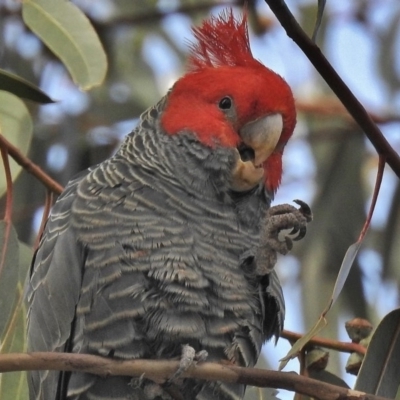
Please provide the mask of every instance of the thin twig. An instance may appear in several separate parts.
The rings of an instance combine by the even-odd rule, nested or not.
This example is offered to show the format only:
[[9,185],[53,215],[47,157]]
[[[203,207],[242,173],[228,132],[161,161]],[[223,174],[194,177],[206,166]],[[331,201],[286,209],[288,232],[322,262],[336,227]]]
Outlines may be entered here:
[[[59,370],[85,372],[103,376],[141,376],[145,374],[146,378],[159,382],[170,378],[176,371],[179,366],[179,361],[155,360],[118,360],[90,355],[66,353],[49,353],[40,352],[36,353],[12,353],[0,355],[0,372],[22,371],[29,370]],[[306,377],[301,376],[293,372],[282,372],[252,368],[246,368],[223,364],[205,362],[191,367],[183,373],[181,377],[190,377],[210,381],[220,381],[244,384],[260,387],[268,387],[280,389],[285,389],[323,400],[384,400],[384,398],[345,388],[326,383]]]
[[9,155],[21,166],[27,171],[33,175],[47,187],[48,189],[57,194],[59,194],[63,191],[63,187],[42,170],[39,166],[34,163],[27,157],[17,148],[8,141],[4,136],[0,135],[0,149],[6,149]]
[[[356,352],[362,354],[366,354],[366,348],[361,345],[357,343],[349,342],[343,342],[335,340],[318,337],[313,337],[308,343],[309,346],[317,346],[338,351],[350,353]],[[286,339],[291,342],[295,342],[304,335],[286,330],[281,333],[281,337]]]
[[385,156],[388,163],[398,177],[400,177],[400,157],[390,145],[380,130],[372,120],[367,112],[322,53],[318,46],[310,39],[300,26],[288,8],[283,0],[265,0],[279,21],[289,37],[298,45],[343,104],[365,133],[379,154]]
[[357,242],[361,242],[364,238],[369,227],[374,211],[378,197],[383,177],[384,170],[385,164],[385,158],[384,154],[379,156],[379,161],[377,175],[370,207],[368,213],[367,218],[357,241]]

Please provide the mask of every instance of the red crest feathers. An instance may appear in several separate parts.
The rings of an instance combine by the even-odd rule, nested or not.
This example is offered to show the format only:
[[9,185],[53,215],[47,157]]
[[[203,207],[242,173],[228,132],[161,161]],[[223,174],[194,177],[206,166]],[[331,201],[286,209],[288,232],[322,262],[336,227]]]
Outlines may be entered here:
[[239,20],[234,18],[232,10],[223,11],[218,17],[212,17],[203,22],[202,26],[193,28],[194,35],[197,41],[191,45],[191,54],[189,57],[189,68],[193,71],[200,70],[207,67],[230,66],[241,66],[246,67],[253,66],[259,66],[260,64],[253,56],[251,52],[249,40],[246,14]]

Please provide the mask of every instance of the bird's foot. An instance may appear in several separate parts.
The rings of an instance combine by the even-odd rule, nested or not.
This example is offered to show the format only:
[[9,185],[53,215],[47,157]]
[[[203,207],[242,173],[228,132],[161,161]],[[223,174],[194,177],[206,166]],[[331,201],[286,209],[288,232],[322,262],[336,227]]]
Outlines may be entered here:
[[277,253],[285,255],[293,248],[293,241],[297,241],[302,239],[306,235],[307,225],[312,219],[312,213],[310,207],[302,201],[298,200],[293,201],[301,206],[298,208],[288,204],[284,204],[271,207],[267,212],[265,218],[265,222],[262,227],[261,236],[261,243],[258,249],[256,257],[256,274],[262,276],[271,272],[277,260]]
[[197,362],[201,362],[206,360],[208,356],[208,352],[206,350],[202,350],[196,353],[195,349],[187,344],[182,346],[182,352],[180,360],[180,364],[177,370],[174,374],[168,381],[170,383],[175,381],[186,371],[193,365],[197,365]]

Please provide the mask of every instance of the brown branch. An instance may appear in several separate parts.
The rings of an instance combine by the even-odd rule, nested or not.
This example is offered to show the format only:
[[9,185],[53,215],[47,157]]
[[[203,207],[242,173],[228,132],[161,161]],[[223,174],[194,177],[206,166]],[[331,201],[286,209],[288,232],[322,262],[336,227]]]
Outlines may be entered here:
[[47,187],[48,189],[57,194],[59,194],[63,191],[63,187],[42,170],[39,166],[34,163],[27,157],[17,148],[7,140],[4,136],[0,135],[0,147],[7,150],[8,154],[21,166],[27,171],[33,175]]
[[[357,343],[349,342],[344,342],[318,337],[314,337],[308,342],[308,346],[316,346],[343,352],[351,353],[356,352],[362,354],[366,354],[366,348],[361,345]],[[285,339],[291,342],[294,342],[301,338],[304,335],[287,330],[283,330],[280,336]]]
[[373,194],[366,220],[358,238],[356,243],[361,243],[365,236],[370,225],[380,190],[384,172],[385,162],[385,158],[384,154],[379,156],[379,161],[377,175],[375,182]]
[[[0,372],[22,371],[29,370],[60,370],[85,372],[103,376],[141,376],[145,373],[145,377],[159,382],[170,378],[178,368],[180,361],[154,360],[118,360],[90,355],[66,353],[49,353],[39,352],[37,353],[12,353],[0,355]],[[381,397],[333,385],[299,375],[293,372],[282,372],[252,368],[245,368],[229,365],[205,362],[192,367],[182,374],[182,377],[191,377],[211,381],[220,381],[289,390],[323,400],[386,400]]]
[[312,41],[302,29],[288,8],[283,0],[265,0],[279,21],[289,37],[298,45],[343,104],[365,133],[379,154],[385,156],[387,162],[400,179],[400,157],[390,145],[380,130],[375,124],[364,108],[338,74],[322,53],[318,46]]

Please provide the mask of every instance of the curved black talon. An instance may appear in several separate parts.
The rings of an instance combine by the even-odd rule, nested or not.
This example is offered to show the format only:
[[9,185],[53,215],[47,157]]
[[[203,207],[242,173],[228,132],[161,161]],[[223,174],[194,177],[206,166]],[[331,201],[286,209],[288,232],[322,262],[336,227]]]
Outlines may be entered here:
[[[302,226],[298,231],[300,233],[295,237],[291,239],[294,241],[298,241],[305,237],[307,230],[306,226]],[[308,220],[307,222],[309,222]]]
[[[308,204],[298,199],[296,199],[292,201],[300,206],[299,210],[303,215],[306,219],[307,222],[311,222],[313,218],[312,212],[310,206],[309,208]],[[303,236],[304,237],[305,233]]]

